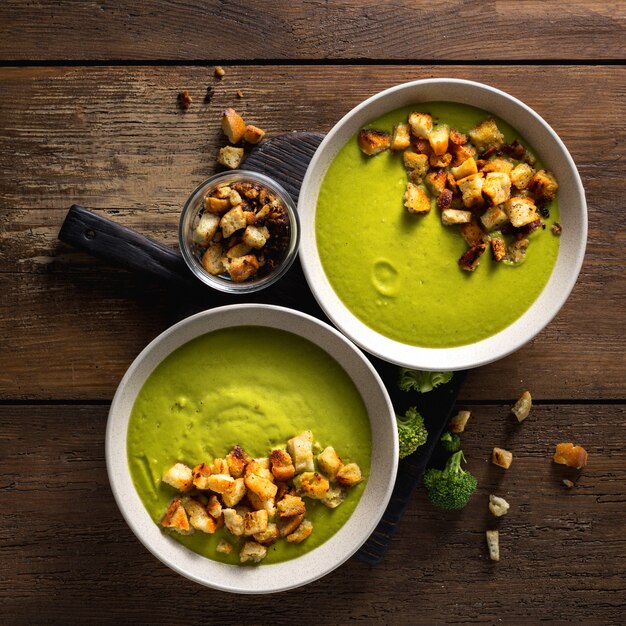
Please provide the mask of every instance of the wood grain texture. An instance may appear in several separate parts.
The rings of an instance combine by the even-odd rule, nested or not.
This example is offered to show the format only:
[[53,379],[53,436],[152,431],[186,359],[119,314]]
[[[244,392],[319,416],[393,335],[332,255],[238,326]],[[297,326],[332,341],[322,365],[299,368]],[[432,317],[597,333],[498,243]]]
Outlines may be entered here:
[[[204,67],[78,68],[3,68],[0,73],[4,97],[0,101],[0,293],[0,399],[110,399],[127,366],[146,343],[169,325],[195,310],[181,306],[181,297],[163,286],[108,265],[61,244],[56,238],[67,209],[74,201],[165,243],[175,245],[178,214],[190,190],[214,171],[217,148],[223,143],[218,120],[223,107],[234,104],[251,121],[266,129],[270,137],[294,130],[327,131],[338,118],[369,95],[394,84],[416,78],[447,76],[478,79],[512,93],[540,112],[564,140],[580,170],[587,193],[590,223],[588,251],[580,279],[568,303],[546,330],[516,354],[470,374],[462,392],[464,400],[514,399],[523,387],[529,387],[537,398],[625,398],[623,325],[626,281],[623,269],[626,238],[619,210],[625,189],[621,162],[626,85],[621,67],[550,67],[551,90],[545,90],[546,69],[532,66],[492,67],[366,66],[344,67],[232,67],[223,81],[215,81]],[[181,88],[190,88],[194,101],[189,112],[181,113],[175,99]],[[210,103],[203,102],[207,84],[214,88]],[[238,88],[244,91],[244,99],[235,98]]]
[[311,60],[344,59],[456,60],[527,59],[622,59],[626,23],[623,3],[613,1],[573,0],[565,2],[482,0],[471,2],[456,0],[435,3],[405,0],[373,3],[363,0],[306,0],[301,2],[249,0],[243,2],[166,0],[118,1],[75,0],[70,3],[59,0],[4,0],[0,5],[0,58],[7,60],[36,59],[54,60],[115,59],[231,60],[244,59]]
[[[283,593],[278,596],[238,597],[207,589],[179,577],[147,552],[127,528],[109,490],[104,461],[104,432],[108,406],[0,407],[0,503],[5,518],[0,530],[0,566],[10,574],[10,584],[0,585],[0,605],[12,624],[49,623],[78,624],[103,622],[140,623],[286,623],[317,624],[362,622],[383,624],[486,623],[537,623],[541,621],[622,624],[626,603],[624,512],[626,485],[626,414],[623,406],[550,405],[534,407],[530,417],[520,426],[507,414],[508,406],[476,406],[462,441],[470,468],[480,485],[467,508],[457,513],[433,509],[420,487],[415,495],[384,562],[374,568],[354,560],[303,590]],[[578,473],[550,462],[555,442],[569,439],[585,445],[590,454],[588,466]],[[487,462],[493,444],[507,447],[515,453],[512,467],[507,472]],[[512,505],[509,514],[498,521],[486,511],[489,493],[504,495]],[[501,561],[495,565],[487,559],[484,529],[500,529]],[[560,481],[566,476],[577,481],[574,489],[566,490]]]

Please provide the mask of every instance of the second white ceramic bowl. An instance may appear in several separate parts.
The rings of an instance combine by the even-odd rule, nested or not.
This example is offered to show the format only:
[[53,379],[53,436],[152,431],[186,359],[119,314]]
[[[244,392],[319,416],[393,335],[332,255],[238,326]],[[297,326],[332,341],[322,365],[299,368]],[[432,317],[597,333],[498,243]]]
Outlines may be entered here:
[[[110,409],[106,434],[106,463],[111,487],[118,505],[126,521],[139,540],[160,560],[177,572],[201,584],[221,590],[240,593],[269,593],[294,588],[320,578],[340,565],[359,549],[377,526],[391,496],[396,477],[398,458],[398,443],[394,410],[382,380],[364,355],[340,333],[326,324],[308,315],[282,307],[249,304],[221,307],[200,313],[184,320],[162,333],[143,350],[131,365],[118,387]],[[226,564],[211,560],[193,552],[162,531],[147,512],[133,484],[127,461],[127,434],[129,419],[137,395],[154,368],[176,349],[199,336],[218,330],[238,326],[257,326],[281,329],[309,340],[331,355],[352,380],[360,393],[369,416],[372,435],[371,472],[356,509],[345,524],[323,544],[298,558],[280,563],[250,567]]]
[[[551,321],[565,302],[574,286],[583,262],[587,236],[587,210],[583,186],[575,165],[567,149],[555,132],[539,115],[522,102],[500,90],[476,82],[454,79],[429,79],[406,83],[389,89],[371,97],[344,116],[331,130],[320,145],[310,164],[302,185],[298,207],[302,229],[300,257],[308,282],[319,304],[337,327],[365,350],[389,362],[412,368],[437,371],[460,370],[479,366],[499,359],[513,352],[529,341]],[[500,117],[514,127],[531,146],[549,170],[553,171],[559,183],[560,222],[563,227],[558,258],[548,283],[538,298],[526,312],[512,324],[500,332],[479,342],[451,348],[426,348],[405,344],[381,335],[359,320],[343,303],[333,289],[323,269],[317,248],[315,222],[319,189],[330,164],[340,150],[362,127],[386,113],[402,107],[429,101],[450,101],[474,106]]]

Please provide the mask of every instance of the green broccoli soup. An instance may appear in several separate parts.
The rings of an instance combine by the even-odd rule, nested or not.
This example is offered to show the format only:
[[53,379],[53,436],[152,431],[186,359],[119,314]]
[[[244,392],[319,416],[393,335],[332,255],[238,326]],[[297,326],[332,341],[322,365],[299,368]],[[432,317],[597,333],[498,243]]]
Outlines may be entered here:
[[[311,342],[281,330],[252,326],[225,329],[206,334],[180,347],[155,368],[141,389],[133,406],[127,433],[128,464],[136,490],[154,522],[160,524],[168,507],[176,496],[196,498],[205,505],[210,492],[202,493],[192,489],[183,494],[165,482],[165,473],[177,463],[192,469],[202,463],[220,462],[237,444],[252,458],[268,457],[273,448],[285,448],[288,440],[306,431],[313,432],[314,477],[319,480],[324,467],[318,455],[329,446],[333,447],[346,468],[360,467],[363,479],[345,491],[345,500],[335,508],[329,508],[319,500],[305,496],[307,528],[314,531],[299,544],[281,539],[269,545],[262,563],[275,563],[299,556],[322,544],[346,522],[358,503],[370,472],[371,434],[368,415],[361,396],[350,378],[332,357]],[[169,529],[162,530],[192,550],[208,558],[228,563],[239,563],[240,551],[250,536],[233,536],[221,521],[214,533],[196,530],[191,534],[182,534]],[[234,547],[229,554],[217,551],[226,541]],[[245,498],[237,505],[254,509]],[[278,522],[277,516],[270,514],[269,523]]]
[[[482,340],[509,326],[529,308],[547,283],[558,256],[560,226],[555,182],[513,127],[479,109],[455,103],[428,102],[393,111],[367,125],[371,135],[362,138],[362,131],[350,139],[331,163],[320,188],[316,214],[316,244],[326,276],[343,304],[367,326],[390,338],[406,344],[436,348],[459,346]],[[432,130],[421,131],[408,123],[411,112],[423,112],[432,115]],[[445,128],[451,131],[441,151],[435,152]],[[476,127],[491,117],[490,121],[477,131]],[[396,126],[404,125],[402,137]],[[475,194],[476,178],[480,186]],[[488,143],[495,136],[495,146]]]

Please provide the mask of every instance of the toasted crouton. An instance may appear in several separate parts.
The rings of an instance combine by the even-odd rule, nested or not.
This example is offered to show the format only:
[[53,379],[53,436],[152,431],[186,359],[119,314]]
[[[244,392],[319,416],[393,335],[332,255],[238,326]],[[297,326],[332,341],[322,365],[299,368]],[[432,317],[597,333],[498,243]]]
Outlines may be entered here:
[[371,129],[363,129],[358,134],[358,144],[362,152],[368,156],[372,156],[380,153],[388,149],[391,144],[391,136],[387,133],[382,131]]
[[480,153],[491,147],[500,148],[504,142],[504,137],[498,128],[496,123],[492,118],[488,118],[473,128],[468,133],[470,139]]
[[259,543],[252,541],[246,541],[240,552],[240,563],[258,563],[267,555],[267,548]]
[[481,206],[484,202],[482,191],[484,180],[482,173],[479,173],[468,176],[458,181],[459,189],[461,190],[463,203],[467,208],[471,208]]
[[205,198],[204,205],[205,209],[211,213],[217,215],[222,215],[232,208],[230,202],[228,198],[211,197]]
[[241,478],[234,479],[234,481],[227,491],[222,493],[222,499],[226,507],[233,508],[241,501],[246,494],[246,490],[244,478],[240,477]]
[[226,270],[230,276],[233,282],[239,283],[247,280],[252,277],[257,273],[260,266],[259,261],[254,254],[247,255],[235,258],[228,258],[225,264]]
[[409,115],[408,121],[411,128],[411,133],[416,137],[427,138],[433,127],[433,123],[431,115],[427,113],[413,112]]
[[234,536],[239,536],[243,535],[244,531],[244,521],[243,516],[239,514],[235,509],[227,508],[223,510],[223,515],[224,523],[229,532]]
[[463,433],[469,419],[471,415],[471,412],[466,410],[461,410],[450,420],[449,427],[450,431],[457,434]]
[[234,144],[238,143],[243,138],[246,131],[246,125],[242,117],[233,109],[229,107],[224,111],[221,124],[222,130],[230,142]]
[[278,448],[271,451],[270,455],[271,471],[274,476],[277,480],[284,481],[290,480],[295,474],[295,467],[293,464],[291,457],[287,451],[279,448]]
[[529,391],[524,391],[518,399],[515,404],[512,408],[511,411],[516,417],[519,423],[523,421],[528,417],[532,406],[532,397]]
[[491,172],[486,175],[485,180],[483,184],[482,193],[488,197],[493,205],[498,205],[503,203],[510,198],[510,194],[511,182],[508,174],[501,172]]
[[431,154],[429,157],[429,164],[434,168],[445,168],[451,164],[452,160],[452,155],[447,152],[441,155]]
[[255,474],[248,474],[245,479],[245,486],[262,500],[269,500],[275,497],[277,490],[277,486],[268,479],[258,476]]
[[442,211],[441,216],[442,224],[447,225],[465,224],[472,222],[473,215],[471,211],[461,210],[448,208]]
[[482,242],[469,248],[460,258],[458,263],[461,268],[466,271],[474,271],[480,262],[480,258],[486,249],[486,244]]
[[252,248],[260,249],[265,245],[270,236],[269,230],[264,226],[259,227],[252,225],[248,225],[245,230],[243,236],[243,242]]
[[501,206],[494,205],[488,208],[486,212],[479,218],[487,231],[497,230],[509,221],[508,215]]
[[274,523],[268,523],[267,528],[263,531],[254,535],[253,536],[254,540],[263,545],[267,546],[277,541],[280,537],[280,533],[276,524]]
[[226,146],[221,148],[220,149],[218,155],[218,163],[230,169],[237,169],[240,165],[243,159],[245,149],[232,146]]
[[251,536],[263,532],[267,529],[268,523],[268,513],[264,510],[257,510],[257,511],[246,513],[244,517],[244,535]]
[[329,489],[329,480],[317,472],[304,472],[296,477],[294,480],[294,484],[299,493],[303,496],[315,499],[322,499]]
[[478,173],[476,162],[473,157],[469,157],[456,167],[452,167],[450,170],[451,173],[457,181]]
[[438,208],[442,210],[451,207],[452,202],[453,198],[453,192],[449,189],[444,189],[438,197],[436,203]]
[[504,204],[504,208],[507,213],[512,225],[517,228],[521,227],[536,221],[538,217],[535,204],[532,199],[525,197],[515,197],[510,199]]
[[515,241],[510,244],[507,250],[506,254],[505,259],[508,263],[517,264],[523,262],[525,258],[526,252],[530,242],[527,238],[523,238]]
[[588,452],[581,446],[575,445],[571,443],[558,443],[556,447],[553,457],[554,462],[572,467],[578,469],[580,469],[586,465],[588,458]]
[[429,158],[433,153],[432,148],[428,139],[424,138],[415,138],[411,140],[411,146],[415,153],[428,156]]
[[486,537],[488,548],[489,554],[489,558],[493,561],[499,561],[499,530],[486,530]]
[[249,456],[239,445],[235,445],[226,457],[226,461],[228,465],[231,476],[238,478],[243,475],[247,465],[251,459]]
[[441,156],[447,152],[449,140],[449,128],[446,124],[441,124],[431,130],[428,136],[429,141],[435,155]]
[[494,447],[492,454],[492,463],[507,470],[511,466],[513,458],[512,452],[506,450],[498,447]]
[[262,510],[267,511],[268,515],[272,518],[276,513],[276,509],[275,498],[262,499],[252,491],[248,490],[247,493],[247,498],[250,504],[254,510]]
[[434,171],[430,171],[425,178],[425,183],[432,195],[437,197],[445,190],[447,182],[447,174],[442,168]]
[[228,266],[233,259],[239,258],[247,255],[251,252],[251,247],[243,242],[241,242],[229,247],[224,256],[225,260],[226,258],[225,265]]
[[410,133],[408,124],[398,124],[394,129],[391,144],[391,149],[395,151],[400,150],[404,150],[410,146]]
[[314,468],[312,447],[313,439],[311,431],[305,431],[287,441],[287,451],[291,457],[292,461],[294,465],[296,474],[306,471],[312,471]]
[[492,257],[495,261],[501,261],[505,257],[506,253],[506,245],[503,239],[492,237],[489,241],[491,247]]
[[421,214],[428,213],[431,208],[431,202],[424,190],[416,184],[409,182],[404,195],[404,205],[411,214]]
[[223,554],[229,554],[231,553],[233,549],[233,545],[227,541],[221,538],[216,547],[216,551]]
[[424,154],[420,154],[410,151],[405,151],[403,154],[403,162],[409,178],[413,183],[421,182],[426,175],[429,169],[429,157]]
[[512,184],[518,189],[522,190],[527,188],[534,174],[534,171],[532,167],[526,163],[520,163],[511,171],[510,176]]
[[193,485],[196,489],[205,490],[209,489],[207,482],[208,477],[212,474],[209,465],[202,463],[195,466],[192,471],[193,477]]
[[449,141],[453,144],[460,146],[466,144],[468,140],[467,136],[454,129],[450,129],[450,134]]
[[225,459],[217,457],[213,459],[213,460],[210,466],[211,474],[221,474],[230,475],[229,467]]
[[346,487],[351,487],[362,481],[362,473],[360,467],[355,463],[350,463],[342,466],[337,472],[336,479],[339,484]]
[[229,199],[232,189],[229,185],[222,185],[216,189],[212,193],[212,197],[220,199]]
[[174,498],[169,505],[161,520],[161,525],[165,528],[170,528],[181,534],[189,534],[193,532],[193,530],[190,526],[187,514],[182,504],[182,498]]
[[163,481],[181,492],[185,492],[190,490],[193,484],[193,473],[191,468],[181,463],[177,463],[165,471],[162,477]]
[[287,536],[287,541],[291,543],[300,543],[310,536],[313,531],[313,526],[310,521],[305,519],[301,523],[296,530]]
[[223,494],[227,493],[231,489],[232,489],[235,482],[235,479],[230,476],[226,474],[213,474],[206,479],[206,483],[211,491],[213,491],[216,493]]
[[279,517],[290,517],[296,515],[300,515],[306,513],[306,505],[300,496],[286,494],[277,504],[277,510]]
[[492,514],[496,517],[500,517],[505,515],[508,511],[510,507],[509,503],[503,498],[493,495],[489,495],[489,509]]
[[468,159],[476,157],[476,152],[471,145],[456,145],[453,143],[449,143],[449,150],[453,158],[452,162],[452,166],[457,167],[463,163]]
[[474,246],[482,242],[485,236],[482,230],[476,221],[471,222],[466,224],[461,224],[460,231],[462,236],[470,247]]
[[187,498],[184,502],[184,508],[189,517],[189,524],[195,529],[208,534],[213,534],[218,526],[217,521],[209,515],[205,507],[198,501],[192,498]]
[[343,464],[341,459],[335,450],[332,446],[327,446],[317,457],[318,465],[320,470],[330,481],[334,481],[337,473]]
[[279,531],[281,537],[285,537],[294,532],[304,519],[304,513],[299,515],[292,516],[288,517],[280,518],[275,522]]
[[246,227],[247,222],[241,205],[234,207],[224,214],[220,221],[220,226],[224,238],[230,237],[233,233],[242,228]]
[[209,499],[209,501],[206,508],[208,513],[214,518],[217,519],[221,518],[222,514],[222,506],[218,498],[215,494],[212,494]]
[[335,508],[342,504],[344,500],[346,495],[346,491],[340,486],[336,484],[332,484],[329,489],[325,496],[322,498],[321,502],[329,508]]
[[246,142],[253,145],[258,144],[265,134],[265,131],[253,125],[247,125],[243,138]]
[[270,465],[269,458],[265,458],[263,459],[252,459],[246,467],[245,475],[247,476],[253,474],[266,479],[272,482],[274,481],[274,476],[270,469]]
[[206,211],[200,218],[198,224],[194,230],[192,237],[194,242],[202,246],[208,246],[217,231],[220,219],[217,215]]
[[555,197],[559,186],[553,174],[542,169],[535,173],[529,182],[528,187],[533,193],[549,201]]
[[222,274],[225,270],[222,255],[223,253],[222,246],[217,243],[211,243],[207,248],[203,254],[201,261],[203,267],[209,274],[214,275]]
[[481,171],[486,174],[496,172],[508,174],[509,176],[513,169],[513,163],[506,159],[500,157],[496,157],[489,160],[482,166]]

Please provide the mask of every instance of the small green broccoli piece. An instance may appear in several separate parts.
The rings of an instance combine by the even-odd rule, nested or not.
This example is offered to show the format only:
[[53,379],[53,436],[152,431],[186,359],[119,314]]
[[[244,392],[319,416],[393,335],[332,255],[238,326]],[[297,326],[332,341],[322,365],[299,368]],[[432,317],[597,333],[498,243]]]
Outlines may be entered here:
[[449,382],[453,376],[453,372],[434,372],[422,371],[405,368],[400,368],[400,374],[398,384],[400,390],[407,392],[413,390],[423,393],[429,392],[438,386]]
[[442,447],[445,451],[450,452],[455,452],[459,450],[461,441],[458,434],[447,431],[441,436],[440,441]]
[[471,473],[460,468],[461,460],[465,461],[462,451],[458,451],[449,458],[444,470],[430,469],[424,474],[424,482],[431,502],[436,506],[446,509],[461,509],[465,507],[477,486],[477,481]]
[[396,419],[399,438],[399,457],[403,458],[413,453],[419,447],[425,444],[427,439],[428,434],[424,423],[424,419],[415,407],[410,407],[406,412],[404,416],[396,415]]

